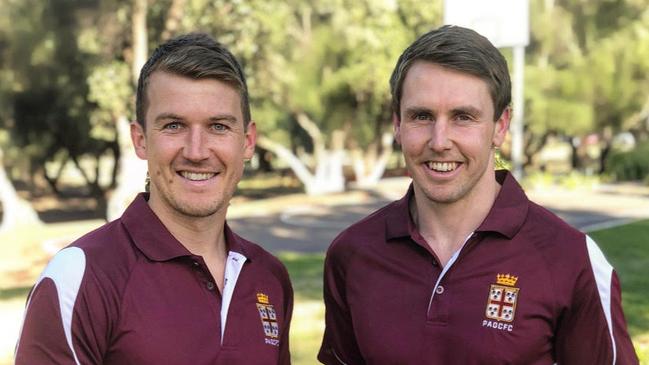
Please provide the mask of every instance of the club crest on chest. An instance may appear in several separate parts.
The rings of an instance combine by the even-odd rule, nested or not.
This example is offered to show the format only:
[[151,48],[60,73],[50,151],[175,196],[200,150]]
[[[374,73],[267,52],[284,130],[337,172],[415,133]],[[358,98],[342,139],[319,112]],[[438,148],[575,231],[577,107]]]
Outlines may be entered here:
[[490,319],[502,322],[513,322],[520,289],[515,287],[518,277],[508,274],[498,274],[496,278],[496,284],[492,284],[490,287],[485,314],[488,319]]
[[256,305],[260,317],[265,339],[265,343],[270,345],[277,346],[279,345],[279,327],[277,314],[274,307],[270,302],[268,295],[261,293],[257,293],[257,300]]

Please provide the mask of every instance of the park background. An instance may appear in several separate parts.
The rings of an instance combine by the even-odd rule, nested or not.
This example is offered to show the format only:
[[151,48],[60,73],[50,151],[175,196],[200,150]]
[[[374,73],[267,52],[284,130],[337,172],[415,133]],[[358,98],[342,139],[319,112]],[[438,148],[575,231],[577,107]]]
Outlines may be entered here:
[[[180,33],[204,30],[229,47],[244,65],[250,91],[253,117],[260,133],[256,155],[249,165],[228,213],[235,230],[267,247],[287,264],[297,295],[291,338],[294,364],[313,364],[323,329],[322,264],[328,242],[345,226],[405,192],[408,180],[391,131],[388,79],[401,51],[419,35],[443,24],[442,0],[228,0],[0,0],[0,285],[0,364],[10,364],[27,292],[52,254],[84,233],[118,216],[135,193],[143,188],[146,165],[134,156],[128,133],[128,122],[134,118],[135,85],[140,68],[156,44]],[[595,237],[620,275],[629,329],[642,362],[649,364],[649,176],[649,0],[530,0],[530,43],[525,50],[524,185],[531,196]],[[507,143],[500,153],[498,165],[508,167],[512,151]],[[511,64],[512,51],[501,49]],[[584,224],[580,217],[594,218]]]

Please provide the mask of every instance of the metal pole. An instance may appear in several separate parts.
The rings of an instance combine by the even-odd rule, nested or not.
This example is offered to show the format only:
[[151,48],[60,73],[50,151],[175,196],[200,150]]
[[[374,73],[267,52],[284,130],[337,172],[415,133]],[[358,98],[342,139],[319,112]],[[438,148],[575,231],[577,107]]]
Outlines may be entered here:
[[524,88],[525,46],[514,46],[513,49],[513,112],[511,127],[512,141],[512,150],[511,152],[513,173],[516,178],[520,180],[523,176],[523,128],[524,106],[524,96],[523,92]]

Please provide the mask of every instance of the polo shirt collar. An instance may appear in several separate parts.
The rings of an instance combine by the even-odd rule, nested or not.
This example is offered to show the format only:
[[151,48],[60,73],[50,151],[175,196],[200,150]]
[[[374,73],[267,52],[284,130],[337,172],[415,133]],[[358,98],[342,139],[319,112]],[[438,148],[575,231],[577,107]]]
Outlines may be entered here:
[[392,209],[387,210],[385,227],[386,229],[386,238],[389,240],[394,238],[410,236],[416,232],[416,227],[410,214],[409,203],[414,194],[414,189],[412,181],[407,192],[403,198],[392,203]]
[[[153,261],[166,261],[185,256],[192,256],[192,253],[183,246],[168,230],[151,209],[147,202],[149,197],[149,193],[140,193],[122,215],[121,220],[132,239],[136,247],[149,259]],[[229,251],[237,252],[249,259],[251,258],[247,253],[245,240],[233,233],[225,221],[224,230],[225,238]]]
[[[522,226],[526,218],[529,204],[529,200],[520,186],[512,175],[506,170],[498,170],[496,173],[496,180],[501,185],[501,189],[492,207],[484,220],[476,230],[476,232],[497,232],[505,236],[510,239],[513,238]],[[403,198],[392,203],[394,207],[388,211],[386,215],[386,239],[389,240],[394,238],[412,236],[417,232],[416,227],[410,214],[409,207],[409,202],[415,193],[412,182]]]
[[501,186],[500,191],[496,198],[492,207],[482,223],[475,232],[497,232],[511,239],[516,235],[526,220],[529,206],[529,200],[521,187],[509,171],[505,170],[498,170],[496,173],[496,179]]

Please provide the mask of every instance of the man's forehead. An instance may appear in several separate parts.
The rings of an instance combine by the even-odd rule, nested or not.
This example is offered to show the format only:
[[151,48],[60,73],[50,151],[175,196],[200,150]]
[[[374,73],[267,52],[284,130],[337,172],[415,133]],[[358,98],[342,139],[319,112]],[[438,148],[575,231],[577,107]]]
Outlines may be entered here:
[[152,96],[160,94],[172,95],[177,98],[182,99],[188,96],[188,92],[194,92],[206,94],[223,95],[216,98],[218,102],[226,100],[224,95],[229,95],[238,105],[241,103],[242,97],[238,89],[232,83],[221,80],[215,77],[207,77],[198,79],[176,73],[160,70],[156,70],[150,77],[146,92],[147,100],[149,107],[152,100]]
[[468,72],[457,70],[427,61],[417,61],[408,71],[403,85],[401,101],[401,108],[418,107],[430,107],[430,103],[441,102],[455,104],[455,107],[476,108],[484,108],[483,102],[487,102],[493,108],[493,100],[487,82],[481,78]]

